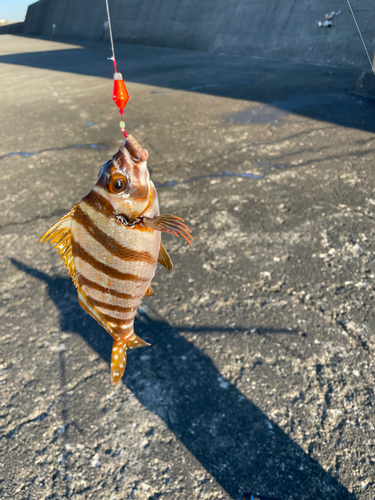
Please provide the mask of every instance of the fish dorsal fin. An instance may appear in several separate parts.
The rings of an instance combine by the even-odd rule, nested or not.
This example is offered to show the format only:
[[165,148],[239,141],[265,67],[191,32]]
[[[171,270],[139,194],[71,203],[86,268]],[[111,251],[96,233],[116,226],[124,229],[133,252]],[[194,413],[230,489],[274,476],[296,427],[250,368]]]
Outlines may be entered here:
[[160,246],[160,248],[158,258],[158,262],[164,266],[165,266],[167,270],[171,271],[173,267],[173,264],[166,250],[161,241]]
[[41,237],[39,241],[43,243],[47,242],[54,245],[59,251],[66,267],[67,268],[75,286],[78,287],[78,282],[76,276],[75,267],[72,249],[71,220],[77,207],[75,206],[66,214]]
[[95,319],[115,340],[118,338],[118,335],[112,326],[107,322],[96,308],[92,305],[90,301],[86,296],[80,286],[77,287],[78,295],[78,299],[79,303],[83,309]]
[[155,294],[150,284],[149,286],[145,293],[143,297],[155,295]]

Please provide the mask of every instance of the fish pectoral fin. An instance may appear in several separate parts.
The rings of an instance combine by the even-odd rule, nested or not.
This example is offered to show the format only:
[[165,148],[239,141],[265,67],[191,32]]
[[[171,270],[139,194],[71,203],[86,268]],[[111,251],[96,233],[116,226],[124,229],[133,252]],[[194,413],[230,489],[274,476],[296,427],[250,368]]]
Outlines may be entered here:
[[82,308],[98,322],[114,339],[118,339],[118,335],[113,328],[100,313],[91,303],[89,299],[86,296],[82,289],[78,285],[78,301]]
[[155,295],[155,293],[152,288],[151,285],[150,285],[146,291],[143,297]]
[[56,223],[40,238],[39,242],[43,243],[47,242],[50,244],[54,244],[54,247],[58,249],[66,267],[67,268],[75,286],[78,287],[78,281],[77,281],[72,248],[71,217],[73,217],[76,207],[75,206]]
[[111,362],[111,381],[113,385],[116,385],[121,379],[124,373],[126,365],[127,359],[127,350],[129,349],[146,346],[150,345],[139,337],[134,332],[132,333],[114,340],[112,349]]
[[171,271],[173,268],[173,264],[170,258],[170,257],[162,243],[161,241],[160,246],[159,254],[158,258],[158,262],[164,266],[165,266],[168,271]]
[[191,240],[194,239],[190,233],[189,227],[185,225],[183,219],[169,214],[165,215],[156,216],[152,218],[146,217],[142,217],[142,224],[147,228],[163,232],[170,232],[176,235],[182,237],[192,246]]

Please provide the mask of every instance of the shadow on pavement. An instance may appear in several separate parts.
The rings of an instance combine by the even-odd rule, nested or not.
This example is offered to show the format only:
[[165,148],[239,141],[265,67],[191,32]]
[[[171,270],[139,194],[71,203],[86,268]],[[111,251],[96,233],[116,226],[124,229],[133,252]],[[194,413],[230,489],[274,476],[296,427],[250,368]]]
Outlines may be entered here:
[[[159,416],[186,447],[234,500],[239,498],[246,491],[281,499],[292,498],[296,500],[317,498],[349,500],[355,498],[335,479],[328,474],[276,425],[271,423],[265,414],[233,385],[225,381],[209,357],[180,335],[177,330],[188,331],[186,327],[174,328],[152,312],[136,319],[135,332],[152,344],[151,348],[133,350],[128,357],[128,365],[122,382],[130,389],[144,406]],[[79,334],[109,365],[112,343],[111,337],[81,309],[77,301],[74,287],[69,278],[53,278],[12,258],[12,265],[47,284],[49,295],[60,312],[61,329]],[[212,327],[217,332],[235,333],[228,328]],[[281,330],[272,330],[275,334]],[[199,332],[205,329],[194,329]],[[271,329],[263,330],[272,333]]]
[[[183,90],[236,99],[247,100],[260,103],[257,110],[253,105],[248,109],[227,118],[237,123],[269,123],[279,127],[285,118],[292,113],[318,120],[337,124],[343,126],[375,132],[375,101],[365,99],[352,95],[347,92],[359,76],[359,70],[350,68],[327,67],[293,63],[286,61],[269,60],[191,51],[116,43],[116,59],[126,81],[156,86],[173,90]],[[67,45],[72,44],[72,48],[39,52],[27,52],[0,56],[0,63],[19,65],[112,79],[112,65],[107,59],[111,54],[109,42],[70,41],[53,39],[53,42],[60,42]],[[32,37],[24,37],[25,43]]]

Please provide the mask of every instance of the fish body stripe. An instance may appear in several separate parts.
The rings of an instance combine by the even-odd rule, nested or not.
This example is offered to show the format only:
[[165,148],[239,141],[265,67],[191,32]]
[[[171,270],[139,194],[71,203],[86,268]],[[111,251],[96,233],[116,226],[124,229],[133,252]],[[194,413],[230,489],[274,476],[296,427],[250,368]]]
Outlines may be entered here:
[[[95,224],[103,233],[108,234],[119,244],[125,246],[127,249],[136,251],[145,250],[153,256],[153,252],[149,249],[153,247],[153,242],[155,239],[155,232],[138,224],[133,227],[126,226],[117,218],[114,215],[115,210],[113,208],[110,217],[89,204],[83,199],[79,204],[82,210],[92,219]],[[93,195],[95,198],[98,187],[95,187]],[[104,191],[102,188],[100,191]]]
[[[127,274],[127,273],[145,278],[151,279],[154,275],[156,264],[152,264],[142,261],[136,261],[124,260],[112,254],[102,245],[87,232],[85,228],[73,220],[72,223],[72,228],[73,240],[78,242],[85,251],[100,262],[113,268],[122,273]],[[80,267],[78,261],[83,262],[77,258],[75,260],[77,271],[79,274],[82,270]],[[87,277],[95,281],[92,274],[90,273],[84,273]],[[121,287],[116,286],[115,288],[128,291],[126,287],[120,286]],[[104,282],[100,278],[99,283]]]
[[95,309],[100,313],[102,317],[107,318],[108,321],[114,321],[119,322],[120,325],[131,322],[133,322],[135,317],[136,311],[131,312],[126,314],[127,313],[123,313],[109,310],[104,308],[96,307]]
[[83,248],[77,241],[73,240],[73,253],[75,257],[81,259],[87,263],[92,267],[97,270],[109,277],[120,280],[125,281],[144,282],[149,281],[149,278],[143,278],[140,276],[128,273],[124,273],[104,263],[99,261]]
[[127,325],[120,325],[120,328],[124,331],[122,332],[126,334],[124,336],[122,333],[121,338],[121,340],[124,341],[128,339],[134,332],[133,333],[133,328],[131,328]]
[[[133,332],[134,328],[134,321],[132,321],[131,324],[127,323],[127,324],[120,325],[121,330],[122,330],[120,334],[121,335],[121,339],[125,339],[129,337],[129,336],[135,332]],[[126,334],[128,335],[124,335],[124,333]]]
[[115,238],[111,237],[108,233],[103,232],[100,228],[96,226],[94,222],[84,210],[78,205],[74,215],[74,220],[79,224],[97,241],[109,252],[117,257],[127,261],[139,261],[148,263],[153,265],[156,263],[154,258],[149,252],[130,249],[118,243]]
[[150,191],[149,202],[145,209],[143,213],[143,216],[152,217],[159,215],[159,207],[158,200],[155,187],[152,181],[150,181]]
[[[140,296],[138,295],[144,294],[147,289],[149,281],[145,282],[133,281],[127,281],[120,279],[115,279],[110,277],[101,271],[96,269],[84,260],[83,260],[75,256],[75,263],[77,271],[77,279],[80,284],[80,278],[84,276],[95,282],[96,282],[104,287],[114,289],[120,292],[125,291],[130,294]],[[109,301],[112,302],[110,297],[108,297]],[[135,304],[125,304],[128,305],[136,305]],[[90,293],[88,289],[86,293]],[[86,290],[86,287],[82,288]],[[138,299],[139,303],[140,299]]]
[[95,188],[82,200],[86,203],[107,217],[114,215],[114,209],[112,205],[108,199],[98,192],[97,188]]
[[122,313],[128,313],[136,311],[137,307],[124,307],[120,305],[116,304],[112,304],[105,302],[100,301],[95,299],[91,296],[87,295],[88,298],[93,305],[99,308],[105,309]]
[[111,304],[120,308],[133,307],[137,306],[139,303],[139,294],[131,299],[121,299],[109,294],[104,294],[97,290],[83,286],[82,288],[87,296],[91,300],[96,301],[107,304]]
[[102,312],[100,312],[101,316],[109,322],[115,324],[116,326],[120,326],[122,325],[124,326],[129,325],[129,326],[133,324],[135,313],[132,318],[121,318],[108,314],[106,314]]
[[78,280],[82,287],[84,286],[90,289],[97,290],[102,293],[112,295],[112,296],[127,300],[138,299],[142,298],[142,296],[138,295],[139,296],[121,292],[117,290],[103,286],[96,282],[92,281],[83,275],[81,274],[78,279]]

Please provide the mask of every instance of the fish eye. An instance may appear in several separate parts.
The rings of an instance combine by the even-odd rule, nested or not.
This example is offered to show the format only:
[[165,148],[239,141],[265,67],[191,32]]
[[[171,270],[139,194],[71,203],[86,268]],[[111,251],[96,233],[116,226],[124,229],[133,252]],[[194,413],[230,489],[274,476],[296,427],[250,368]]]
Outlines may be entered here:
[[115,193],[119,193],[125,190],[125,189],[127,185],[127,181],[125,177],[121,176],[117,176],[113,178],[112,178],[110,182],[107,184],[107,188],[110,192]]

